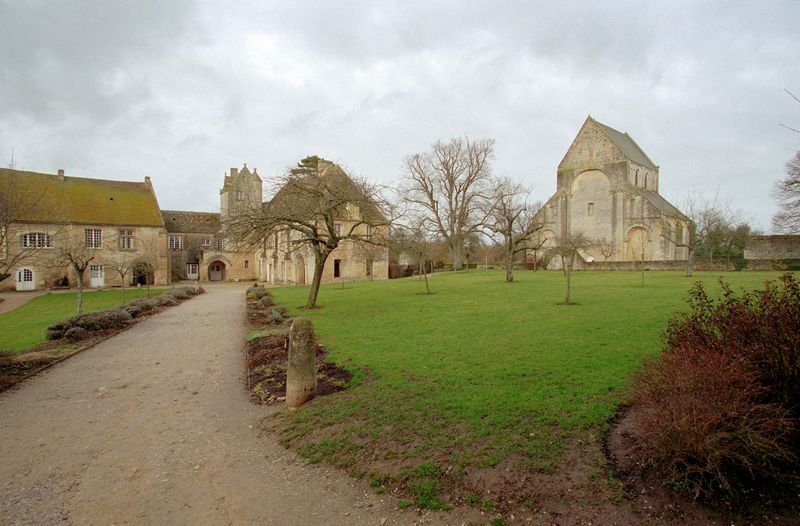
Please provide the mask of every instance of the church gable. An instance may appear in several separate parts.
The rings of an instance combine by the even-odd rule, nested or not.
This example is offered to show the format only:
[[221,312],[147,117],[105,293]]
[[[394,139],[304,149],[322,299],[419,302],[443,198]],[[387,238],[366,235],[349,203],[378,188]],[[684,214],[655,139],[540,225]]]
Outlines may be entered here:
[[602,126],[589,116],[578,133],[558,167],[558,171],[563,170],[598,166],[603,164],[628,160],[622,150],[608,135]]

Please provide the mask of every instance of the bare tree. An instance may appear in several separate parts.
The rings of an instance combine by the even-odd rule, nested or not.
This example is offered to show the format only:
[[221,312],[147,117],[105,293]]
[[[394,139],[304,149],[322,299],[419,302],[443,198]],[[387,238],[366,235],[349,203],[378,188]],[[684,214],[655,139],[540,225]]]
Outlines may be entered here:
[[344,241],[384,246],[389,222],[383,214],[384,204],[379,188],[360,179],[350,177],[338,166],[314,155],[300,161],[297,166],[276,180],[277,192],[264,210],[242,212],[231,217],[226,226],[226,233],[239,243],[261,246],[265,238],[282,231],[288,236],[287,243],[294,249],[308,247],[313,254],[315,262],[314,274],[306,306],[310,308],[316,305],[324,267],[329,256]]
[[544,230],[536,230],[528,239],[528,250],[533,252],[533,263],[534,271],[537,270],[539,252],[545,248],[549,238]]
[[683,211],[689,219],[685,240],[675,238],[675,233],[666,223],[662,224],[662,235],[672,243],[685,246],[687,250],[687,259],[686,276],[690,278],[693,274],[694,259],[697,251],[700,247],[708,247],[714,236],[714,231],[719,225],[730,222],[730,204],[720,199],[718,193],[711,197],[692,192],[685,197],[683,204]]
[[543,204],[538,201],[532,204],[527,203],[528,192],[522,185],[514,182],[507,178],[497,181],[495,189],[496,200],[492,205],[486,227],[490,233],[501,237],[504,250],[506,274],[505,280],[510,283],[514,281],[513,273],[514,257],[528,248],[529,241],[535,234],[543,229],[544,225],[534,220],[535,215]]
[[[744,248],[750,235],[751,227],[747,222],[743,221],[736,224],[725,224],[722,233],[722,245],[723,253],[726,259],[726,270],[731,270],[731,258],[741,258],[743,255]],[[740,218],[743,214],[740,212],[734,215]]]
[[584,250],[592,247],[592,242],[579,232],[570,235],[554,237],[550,251],[560,258],[564,270],[565,280],[565,305],[571,305],[571,276],[576,257],[578,256],[580,250]]
[[633,243],[632,249],[639,255],[640,262],[641,282],[641,287],[644,287],[645,266],[646,252],[651,243],[651,238],[652,232],[650,228],[644,227],[636,229],[639,233]]
[[427,258],[431,243],[429,235],[421,226],[420,222],[418,220],[410,225],[397,224],[393,229],[390,243],[393,250],[397,253],[404,253],[412,257],[418,262],[419,274],[419,279],[424,281],[426,294],[432,294],[428,279]]
[[494,201],[489,162],[493,155],[494,140],[488,139],[473,141],[459,138],[446,143],[438,142],[433,145],[431,152],[414,154],[405,159],[406,183],[403,188],[404,197],[409,204],[420,212],[425,221],[426,231],[439,236],[447,243],[455,270],[462,269],[462,254],[466,238],[469,234],[481,232],[491,212],[491,208],[485,205]]
[[96,257],[96,251],[101,247],[101,243],[87,232],[81,231],[74,231],[60,236],[56,245],[56,257],[52,260],[51,265],[59,267],[67,266],[73,269],[77,277],[76,283],[77,287],[76,308],[77,314],[81,314],[83,310],[83,278],[91,263]]
[[786,165],[787,176],[776,183],[773,190],[773,194],[777,201],[781,211],[773,217],[773,226],[777,231],[792,234],[800,233],[800,152],[798,152]]
[[604,258],[604,268],[608,269],[607,268],[607,263],[609,258],[615,254],[617,250],[615,240],[604,237],[594,240],[594,246],[601,254]]

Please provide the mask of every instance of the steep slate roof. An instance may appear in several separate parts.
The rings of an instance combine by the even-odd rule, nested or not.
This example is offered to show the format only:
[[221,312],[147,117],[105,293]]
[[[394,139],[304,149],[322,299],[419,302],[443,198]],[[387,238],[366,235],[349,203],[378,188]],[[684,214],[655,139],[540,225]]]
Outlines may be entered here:
[[657,170],[658,168],[653,162],[638,145],[627,133],[620,132],[595,120],[589,115],[589,119],[601,128],[606,135],[623,153],[628,159],[651,169]]
[[35,206],[27,207],[22,216],[14,218],[20,222],[86,224],[91,225],[164,226],[156,197],[149,182],[133,182],[61,176],[34,172],[0,169],[0,184],[12,184],[16,192],[36,202]]
[[687,220],[689,219],[679,210],[660,195],[651,191],[638,188],[636,189],[652,204],[661,211],[664,215]]
[[194,233],[215,234],[219,232],[221,228],[220,213],[162,210],[162,215],[167,231],[171,233]]
[[[319,167],[319,177],[325,180],[325,185],[331,188],[335,188],[336,194],[336,199],[351,199],[352,203],[359,207],[362,217],[369,222],[377,224],[388,222],[374,204],[366,200],[362,192],[347,174],[337,165],[329,161],[320,160]],[[291,215],[308,210],[317,210],[315,205],[306,206],[304,199],[312,199],[311,195],[302,195],[298,192],[292,192],[285,184],[265,206],[265,210]],[[313,176],[304,176],[308,178]]]

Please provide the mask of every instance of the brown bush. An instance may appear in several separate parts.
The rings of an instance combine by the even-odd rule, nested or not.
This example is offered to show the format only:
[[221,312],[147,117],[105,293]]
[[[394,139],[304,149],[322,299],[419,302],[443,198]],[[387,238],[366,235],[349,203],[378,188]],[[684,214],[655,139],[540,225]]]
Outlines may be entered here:
[[650,361],[633,382],[632,402],[641,409],[632,433],[645,457],[664,473],[675,488],[694,496],[740,498],[755,484],[766,481],[774,482],[797,478],[799,405],[797,385],[800,360],[800,289],[794,276],[787,274],[781,278],[782,286],[766,284],[764,290],[736,296],[727,284],[722,282],[723,296],[716,302],[709,298],[700,283],[691,289],[690,312],[678,316],[669,322],[663,355]]

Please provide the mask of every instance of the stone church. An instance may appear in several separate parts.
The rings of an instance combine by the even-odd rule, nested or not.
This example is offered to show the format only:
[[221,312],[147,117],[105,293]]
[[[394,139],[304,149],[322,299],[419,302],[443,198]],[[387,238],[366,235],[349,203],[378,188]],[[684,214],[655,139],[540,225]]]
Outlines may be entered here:
[[[581,260],[575,264],[584,267],[594,262],[624,262],[641,261],[643,252],[645,262],[666,262],[686,259],[689,219],[679,210],[659,194],[660,179],[659,168],[627,133],[620,132],[595,120],[589,115],[557,168],[557,190],[536,215],[535,220],[545,225],[543,232],[544,249],[553,244],[556,237],[563,238],[580,233],[595,245],[580,252]],[[557,266],[561,263],[552,258],[550,266]]]

